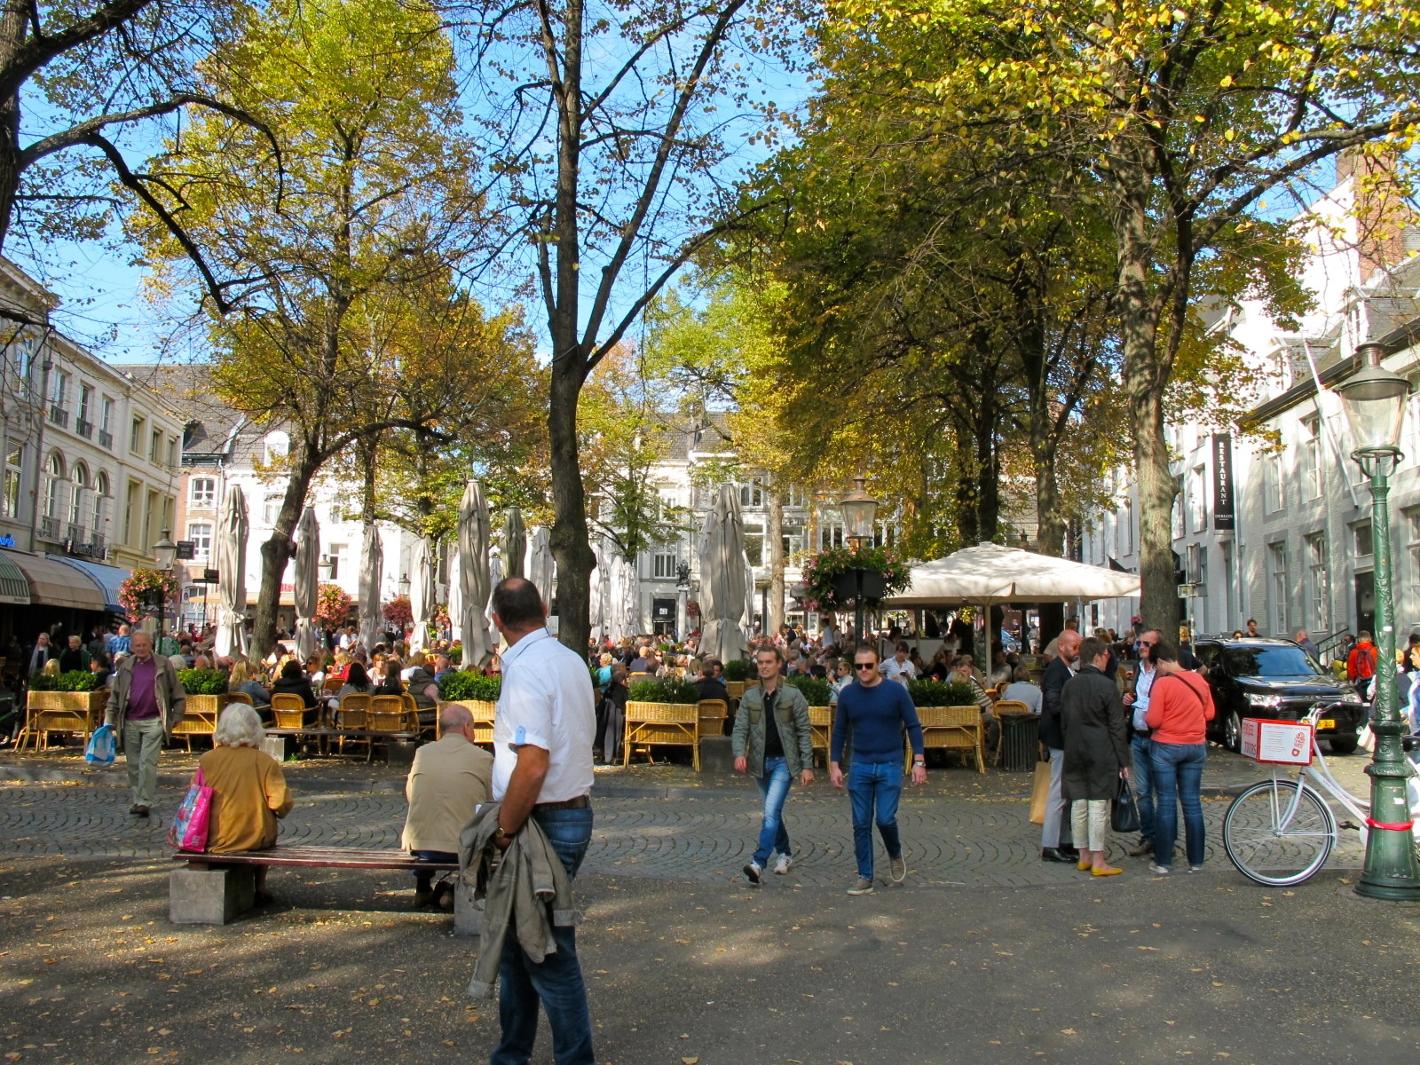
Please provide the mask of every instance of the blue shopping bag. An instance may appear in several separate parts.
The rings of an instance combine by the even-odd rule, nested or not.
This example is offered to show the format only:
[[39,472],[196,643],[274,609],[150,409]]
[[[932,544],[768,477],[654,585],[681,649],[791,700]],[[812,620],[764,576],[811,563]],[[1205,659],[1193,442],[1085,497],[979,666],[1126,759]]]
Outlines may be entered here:
[[87,745],[84,758],[89,764],[103,766],[112,765],[116,758],[116,738],[112,726],[105,723],[97,728],[91,736]]

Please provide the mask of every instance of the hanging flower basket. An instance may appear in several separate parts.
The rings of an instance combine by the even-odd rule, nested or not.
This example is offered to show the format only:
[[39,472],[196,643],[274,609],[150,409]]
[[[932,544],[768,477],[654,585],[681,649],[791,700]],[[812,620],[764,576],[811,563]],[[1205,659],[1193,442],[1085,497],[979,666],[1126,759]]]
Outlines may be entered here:
[[866,546],[858,550],[848,547],[830,548],[808,559],[802,569],[804,588],[803,600],[807,609],[823,612],[846,609],[854,603],[857,591],[856,569],[863,570],[862,599],[865,604],[873,604],[908,587],[911,578],[907,565],[884,548]]
[[147,617],[157,614],[160,600],[166,605],[175,604],[179,595],[179,583],[172,574],[149,568],[136,569],[119,585],[118,598],[130,622],[136,623]]
[[413,621],[413,615],[410,600],[407,595],[400,595],[383,605],[382,612],[385,620],[391,624],[402,628]]
[[352,597],[338,585],[331,583],[319,584],[315,619],[327,632],[346,624],[354,605]]

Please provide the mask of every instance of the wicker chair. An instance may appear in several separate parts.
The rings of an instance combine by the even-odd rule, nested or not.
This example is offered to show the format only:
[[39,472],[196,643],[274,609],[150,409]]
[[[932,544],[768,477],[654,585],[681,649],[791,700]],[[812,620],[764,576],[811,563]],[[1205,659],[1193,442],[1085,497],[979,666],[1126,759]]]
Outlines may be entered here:
[[352,744],[364,743],[367,747],[367,761],[369,757],[371,744],[368,733],[370,726],[370,706],[372,697],[368,694],[351,692],[342,697],[334,718],[339,734],[339,751],[343,755],[346,739],[350,740]]
[[[980,709],[975,706],[953,706],[949,707],[922,707],[917,710],[922,725],[924,749],[955,750],[974,755],[979,773],[986,773],[983,746],[983,728]],[[906,752],[904,772],[910,771],[912,752],[909,745]]]

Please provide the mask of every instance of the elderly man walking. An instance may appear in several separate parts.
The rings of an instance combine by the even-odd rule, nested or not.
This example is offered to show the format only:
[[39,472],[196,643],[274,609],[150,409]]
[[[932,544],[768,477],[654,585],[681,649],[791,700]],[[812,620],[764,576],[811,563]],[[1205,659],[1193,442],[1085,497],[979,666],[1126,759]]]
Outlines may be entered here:
[[131,654],[122,661],[115,673],[105,712],[105,721],[121,737],[133,801],[129,813],[147,818],[155,801],[158,762],[162,745],[184,714],[186,695],[171,659],[154,653],[152,636],[144,631],[131,636]]
[[731,738],[735,772],[754,775],[763,795],[763,818],[756,849],[750,861],[742,870],[750,883],[758,887],[771,853],[777,850],[779,856],[773,871],[780,875],[788,873],[792,861],[789,836],[781,814],[794,777],[798,777],[805,786],[813,781],[811,733],[806,699],[797,688],[780,683],[784,654],[775,644],[765,644],[756,651],[755,660],[760,683],[742,695]]

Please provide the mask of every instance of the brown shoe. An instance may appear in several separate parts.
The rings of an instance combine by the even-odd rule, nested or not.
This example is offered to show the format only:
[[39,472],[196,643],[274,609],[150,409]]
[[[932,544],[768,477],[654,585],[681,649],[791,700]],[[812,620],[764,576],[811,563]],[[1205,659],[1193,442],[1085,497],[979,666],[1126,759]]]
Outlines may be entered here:
[[148,806],[139,804],[135,804],[130,809],[130,813],[141,818],[146,818],[150,816],[150,810]]
[[1152,840],[1141,840],[1140,842],[1127,848],[1126,853],[1131,857],[1142,857],[1153,853],[1154,847]]

